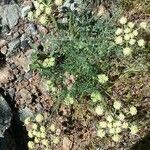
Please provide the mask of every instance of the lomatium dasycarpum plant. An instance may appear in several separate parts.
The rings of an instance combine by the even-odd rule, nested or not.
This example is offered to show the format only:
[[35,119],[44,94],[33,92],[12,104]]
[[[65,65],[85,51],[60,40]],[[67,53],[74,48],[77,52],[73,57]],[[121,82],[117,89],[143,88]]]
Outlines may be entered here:
[[127,18],[123,16],[123,17],[120,18],[119,22],[121,26],[117,29],[115,34],[116,34],[115,42],[116,44],[121,46],[123,49],[123,54],[126,56],[130,56],[133,51],[137,51],[139,49],[143,49],[145,46],[146,42],[141,36],[140,38],[141,34],[140,36],[141,29],[145,29],[144,30],[148,29],[147,22],[141,22],[138,27],[137,23],[132,22],[127,20]]
[[35,118],[31,117],[27,117],[24,122],[25,125],[28,131],[29,142],[28,143],[28,148],[32,150],[38,150],[38,148],[41,148],[45,150],[49,150],[51,145],[54,144],[58,144],[60,141],[60,137],[61,130],[54,125],[53,122],[51,125],[50,122],[46,123],[46,118],[43,117],[45,116],[41,114],[37,114]]
[[131,122],[126,119],[129,115],[133,116],[137,114],[137,110],[135,106],[131,106],[128,108],[121,108],[123,107],[120,101],[114,101],[113,106],[113,110],[108,109],[106,108],[107,106],[104,108],[101,106],[97,107],[96,110],[95,110],[98,116],[104,116],[104,119],[103,119],[98,123],[97,128],[97,136],[101,138],[106,138],[108,136],[115,142],[120,142],[121,140],[121,136],[124,131],[130,130],[130,133],[128,134],[135,135],[138,133],[138,128],[136,124]]

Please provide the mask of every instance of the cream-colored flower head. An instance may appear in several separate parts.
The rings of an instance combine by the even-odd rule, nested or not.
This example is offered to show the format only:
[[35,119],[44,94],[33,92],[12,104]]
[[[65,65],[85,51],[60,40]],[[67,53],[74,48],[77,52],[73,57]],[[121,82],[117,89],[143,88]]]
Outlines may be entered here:
[[34,7],[37,9],[38,9],[40,5],[41,4],[37,1],[32,2],[34,3]]
[[123,42],[123,38],[121,36],[117,36],[119,37],[116,37],[115,42],[116,44],[120,44],[120,46]]
[[50,15],[52,11],[51,7],[46,7],[45,9],[45,13],[49,15]]
[[118,117],[122,122],[125,118],[124,114],[122,113],[120,113]]
[[45,132],[46,130],[44,126],[41,126],[40,129],[41,132]]
[[41,138],[46,138],[46,132],[41,132],[40,135]]
[[56,135],[59,136],[61,133],[61,129],[58,128],[56,131]]
[[40,139],[36,137],[34,139],[35,144],[36,143],[40,143]]
[[115,131],[117,134],[120,133],[121,133],[121,127],[117,127]]
[[114,134],[115,132],[115,128],[109,128],[109,132],[110,134]]
[[39,19],[39,22],[43,25],[47,25],[48,21],[48,17],[45,15],[41,15]]
[[124,38],[126,41],[130,40],[131,37],[130,34],[125,34]]
[[29,133],[28,134],[29,138],[33,138],[33,134],[31,130],[27,132]]
[[113,117],[110,115],[108,115],[106,119],[108,122],[112,122],[113,121]]
[[132,51],[133,50],[129,47],[127,47],[123,49],[123,53],[126,57],[127,56],[131,55]]
[[121,121],[115,121],[113,124],[114,127],[120,127],[122,125]]
[[45,8],[44,4],[40,4],[39,8],[42,12],[43,10],[44,12]]
[[106,128],[107,124],[105,121],[101,121],[100,123],[99,121],[99,126],[102,128]]
[[60,6],[63,4],[63,0],[55,0],[55,5]]
[[39,114],[38,114],[35,119],[37,121],[35,122],[41,123],[44,119],[43,115]]
[[28,17],[31,21],[33,18],[33,12],[31,10],[28,14]]
[[129,43],[130,45],[134,45],[136,42],[136,40],[134,39],[130,39]]
[[36,132],[36,135],[35,136],[39,138],[41,137],[41,133],[40,132]]
[[135,37],[136,36],[132,33],[129,34],[131,39]]
[[136,30],[134,30],[132,34],[135,36],[139,35],[138,34],[138,31]]
[[42,10],[38,9],[35,11],[35,17],[38,18],[42,12],[40,11]]
[[125,122],[122,124],[122,128],[127,129],[129,125],[127,124],[129,123]]
[[37,130],[38,127],[37,124],[33,123],[32,126],[33,129],[36,130]]
[[127,18],[126,17],[122,17],[119,21],[121,25],[122,24],[123,25],[127,23]]
[[108,121],[107,126],[109,129],[113,127],[113,125],[110,121],[109,123]]
[[25,125],[29,125],[31,121],[31,118],[29,117],[27,117],[24,122]]
[[124,33],[128,34],[129,33],[131,32],[131,29],[127,27],[127,28],[124,29]]
[[43,139],[41,142],[43,145],[48,146],[49,145],[49,141],[47,139]]
[[98,76],[98,81],[102,84],[106,83],[109,79],[108,76],[104,75],[106,74],[101,74],[99,75]]
[[117,110],[119,110],[121,107],[121,102],[119,101],[115,101],[113,105],[113,107]]
[[140,26],[142,29],[146,29],[147,27],[147,22],[142,22],[141,21]]
[[137,110],[136,107],[132,106],[131,108],[130,106],[130,114],[132,115],[136,115],[137,114]]
[[35,137],[37,135],[37,131],[35,130],[33,130],[32,133]]
[[104,111],[103,107],[101,106],[97,106],[95,109],[96,114],[98,115],[102,115]]
[[31,141],[29,141],[28,144],[28,148],[30,149],[34,149],[35,147],[34,143]]
[[52,138],[52,140],[54,144],[58,144],[60,141],[59,137],[57,136],[56,136]]
[[130,128],[130,132],[133,136],[134,135],[138,132],[138,129],[136,125],[132,125]]
[[116,35],[120,35],[123,31],[123,29],[122,28],[118,28],[115,33]]
[[112,136],[112,140],[115,142],[119,142],[120,140],[120,136],[117,134],[116,134]]
[[53,123],[50,127],[50,130],[53,132],[55,132],[56,129],[54,124]]
[[133,28],[134,28],[135,24],[132,22],[128,22],[128,27]]
[[144,47],[145,45],[145,41],[143,39],[139,39],[141,40],[138,40],[138,44],[140,47]]
[[105,137],[105,133],[106,134],[104,130],[100,129],[97,131],[97,136],[99,136],[101,138]]

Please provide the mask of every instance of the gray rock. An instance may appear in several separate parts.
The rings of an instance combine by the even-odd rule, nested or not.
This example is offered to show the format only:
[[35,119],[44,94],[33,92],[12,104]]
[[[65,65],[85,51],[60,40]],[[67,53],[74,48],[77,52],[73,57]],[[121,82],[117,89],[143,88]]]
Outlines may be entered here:
[[9,44],[8,42],[8,49],[9,47],[7,55],[10,55],[16,52],[18,47],[20,46],[20,39],[16,39],[12,40]]
[[[3,25],[2,28],[2,32],[1,30],[2,34],[7,34],[7,36],[10,32],[10,30],[8,26],[8,25]],[[7,39],[8,39],[8,38],[7,37]]]
[[24,18],[25,18],[30,10],[31,10],[32,6],[28,5],[26,6],[24,6],[21,10],[21,17]]
[[37,30],[36,26],[32,23],[30,25],[29,23],[26,29],[26,33],[30,34],[35,35],[37,34]]
[[27,49],[31,48],[30,47],[28,40],[23,40],[21,43],[21,48],[26,50]]
[[3,6],[0,6],[0,19],[3,13]]
[[33,117],[33,112],[27,107],[24,108],[20,110],[19,111],[19,112],[20,119],[23,123],[24,121],[27,117]]
[[2,25],[8,25],[11,30],[14,26],[18,25],[17,24],[19,19],[19,6],[16,4],[12,4],[14,5],[6,5],[4,9],[4,11],[2,15]]
[[2,95],[0,95],[0,137],[3,137],[3,135],[6,129],[9,128],[11,121],[12,116],[11,109],[4,98],[3,99]]

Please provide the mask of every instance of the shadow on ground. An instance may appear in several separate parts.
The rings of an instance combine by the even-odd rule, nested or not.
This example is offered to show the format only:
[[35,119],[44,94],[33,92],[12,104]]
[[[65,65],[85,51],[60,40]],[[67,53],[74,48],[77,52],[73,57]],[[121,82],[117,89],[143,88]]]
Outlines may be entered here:
[[130,150],[150,150],[150,133],[146,136],[132,147]]

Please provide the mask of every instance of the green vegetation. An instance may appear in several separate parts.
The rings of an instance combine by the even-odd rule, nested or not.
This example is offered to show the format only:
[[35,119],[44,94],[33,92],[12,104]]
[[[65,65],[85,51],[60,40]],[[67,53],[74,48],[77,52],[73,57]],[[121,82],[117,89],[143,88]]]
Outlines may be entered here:
[[[92,115],[92,119],[97,121],[96,126],[96,132],[98,137],[111,140],[115,142],[120,142],[122,136],[127,129],[131,135],[135,135],[140,131],[140,127],[142,126],[137,117],[139,109],[138,109],[142,104],[142,99],[139,95],[140,88],[146,93],[150,90],[150,86],[143,85],[142,81],[145,82],[149,75],[149,65],[148,60],[150,51],[148,42],[149,32],[149,25],[147,21],[139,20],[131,20],[129,15],[123,15],[122,8],[127,11],[128,6],[134,7],[135,3],[141,5],[142,2],[137,0],[136,2],[123,0],[121,4],[119,3],[113,4],[112,16],[102,17],[103,16],[97,17],[93,15],[93,8],[88,7],[93,5],[83,1],[80,9],[81,11],[73,11],[69,9],[63,14],[67,20],[65,23],[60,21],[58,16],[53,15],[52,20],[53,24],[53,28],[49,34],[40,36],[44,49],[41,53],[37,51],[33,53],[31,69],[40,72],[42,77],[46,79],[45,86],[52,96],[55,103],[53,104],[59,103],[59,105],[67,105],[68,108],[74,108],[76,112],[72,114],[74,118],[82,118],[84,114],[79,114],[80,110],[84,111],[84,109]],[[143,4],[145,13],[149,11],[145,2]],[[58,0],[56,6],[59,7],[64,3],[59,4]],[[84,104],[86,108],[79,108]],[[137,88],[133,89],[133,84]],[[46,26],[48,22],[43,24]]]

